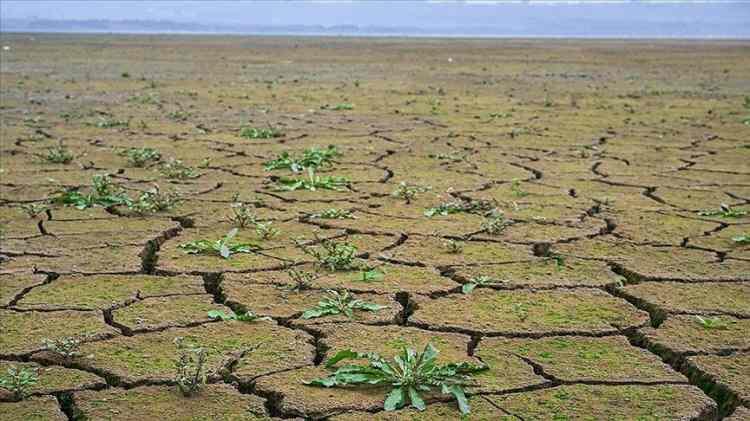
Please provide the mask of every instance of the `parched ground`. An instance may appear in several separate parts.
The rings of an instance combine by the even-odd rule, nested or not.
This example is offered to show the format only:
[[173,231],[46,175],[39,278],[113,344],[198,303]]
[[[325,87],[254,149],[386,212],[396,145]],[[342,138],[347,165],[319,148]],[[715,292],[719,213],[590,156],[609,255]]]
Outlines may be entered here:
[[[393,356],[403,345],[422,347],[430,341],[440,350],[440,361],[483,361],[491,366],[468,391],[476,420],[659,419],[749,419],[750,407],[750,45],[743,42],[503,41],[149,36],[1,35],[0,297],[0,374],[10,367],[38,368],[39,381],[22,402],[0,387],[0,418],[7,420],[64,420],[237,419],[428,420],[460,418],[455,403],[436,395],[424,411],[382,412],[386,389],[320,389],[302,383],[328,373],[320,362],[346,347]],[[48,201],[70,188],[89,195],[93,177],[104,173],[134,201],[156,186],[179,199],[173,207],[140,215],[123,205],[77,208]],[[342,190],[280,190],[281,177],[306,178],[287,169],[265,170],[264,164],[285,152],[299,157],[306,148],[331,146],[342,153],[315,174],[347,178]],[[278,234],[263,240],[252,226],[240,229],[235,241],[255,244],[251,252],[229,256],[186,254],[179,246],[195,240],[219,240],[235,226],[230,217],[240,202]],[[181,397],[174,386],[175,337],[208,349],[209,384],[194,398]],[[296,244],[317,248],[324,240],[356,246],[358,257],[378,274],[322,268]],[[382,310],[304,320],[301,315],[324,297],[328,289],[347,290]],[[43,339],[81,338],[79,356],[65,360],[44,349]],[[154,148],[161,157],[137,168],[121,154],[128,148]],[[211,320],[209,311],[255,313],[272,319],[252,322]],[[251,128],[275,128],[281,136],[263,140],[240,136]],[[425,216],[425,211],[452,201],[462,212]],[[419,190],[409,202],[393,194],[402,182]],[[312,274],[305,288],[295,290],[292,269]],[[349,211],[352,218],[324,218],[319,215],[332,208]],[[48,162],[56,152],[73,154],[69,163]]]

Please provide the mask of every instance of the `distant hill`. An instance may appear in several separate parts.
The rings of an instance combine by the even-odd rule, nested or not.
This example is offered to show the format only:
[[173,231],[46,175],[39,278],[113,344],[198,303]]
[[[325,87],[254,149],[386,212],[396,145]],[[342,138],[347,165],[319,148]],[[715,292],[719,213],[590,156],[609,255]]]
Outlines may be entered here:
[[694,22],[667,22],[655,20],[643,20],[624,19],[614,16],[610,19],[597,19],[575,18],[557,19],[553,16],[499,22],[495,25],[464,25],[460,26],[436,25],[424,27],[340,25],[331,26],[309,25],[218,24],[157,20],[64,20],[42,19],[0,19],[0,32],[124,33],[177,33],[222,34],[294,35],[397,36],[459,36],[482,37],[573,37],[608,38],[750,38],[750,26],[740,22],[718,25],[704,24],[698,19]]

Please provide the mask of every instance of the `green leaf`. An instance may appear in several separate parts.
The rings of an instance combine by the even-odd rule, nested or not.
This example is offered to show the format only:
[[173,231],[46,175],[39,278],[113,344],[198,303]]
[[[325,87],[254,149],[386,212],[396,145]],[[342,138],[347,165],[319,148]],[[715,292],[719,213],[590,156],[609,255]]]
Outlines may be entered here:
[[220,319],[224,321],[232,320],[235,319],[234,315],[228,315],[221,311],[217,310],[210,310],[212,311],[208,311],[207,316],[212,319]]
[[474,290],[477,285],[476,283],[464,283],[462,287],[462,293],[465,294],[470,294]]
[[226,244],[221,244],[220,250],[220,254],[223,258],[227,259],[230,257],[231,253],[230,249],[229,248]]
[[331,367],[337,363],[343,360],[350,359],[355,359],[366,358],[366,354],[361,354],[350,349],[347,349],[340,351],[326,361],[325,365],[326,369]]
[[456,398],[459,409],[462,414],[465,415],[470,413],[470,407],[467,399],[464,392],[463,388],[459,385],[453,385],[449,387],[449,389],[452,395]]
[[317,308],[313,308],[304,312],[301,317],[304,319],[310,319],[315,318],[322,317],[326,315],[334,314],[336,313],[332,313],[330,309]]
[[326,387],[332,387],[337,385],[338,383],[336,381],[335,376],[327,376],[329,377],[315,379],[308,381],[302,382],[307,385]]
[[439,352],[432,344],[430,341],[425,347],[421,357],[421,360],[424,364],[428,363],[432,363],[436,358]]
[[410,400],[413,407],[417,408],[418,410],[422,411],[426,409],[426,405],[424,401],[417,391],[414,387],[409,387],[408,391]]
[[404,407],[406,403],[406,399],[403,387],[399,387],[393,389],[388,395],[385,401],[384,408],[387,411],[392,411]]

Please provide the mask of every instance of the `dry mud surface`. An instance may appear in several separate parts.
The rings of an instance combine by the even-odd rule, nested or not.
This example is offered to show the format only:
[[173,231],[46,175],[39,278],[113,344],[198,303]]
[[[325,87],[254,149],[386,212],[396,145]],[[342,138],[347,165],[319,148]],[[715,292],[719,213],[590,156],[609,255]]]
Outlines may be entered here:
[[[367,420],[448,420],[460,418],[455,403],[436,397],[425,411],[382,412],[385,389],[326,389],[307,387],[303,382],[327,373],[320,361],[347,347],[392,356],[403,346],[436,345],[442,361],[483,361],[491,366],[468,391],[474,420],[660,419],[747,419],[750,406],[750,91],[750,44],[739,42],[467,41],[122,36],[2,35],[1,64],[0,275],[0,372],[12,366],[37,368],[40,379],[23,402],[0,387],[0,416],[3,420],[296,419]],[[105,174],[133,200],[155,187],[180,196],[175,207],[138,215],[125,205],[79,208],[46,202],[68,188],[88,194],[94,176]],[[279,191],[279,177],[307,177],[287,169],[265,170],[264,164],[286,152],[298,157],[306,148],[331,146],[342,153],[316,174],[348,178],[342,190]],[[263,240],[253,227],[240,229],[234,241],[255,243],[256,249],[229,257],[187,254],[178,246],[194,240],[217,240],[232,229],[232,205],[241,202],[279,233]],[[175,336],[208,349],[209,384],[196,397],[182,398],[174,385]],[[317,264],[296,242],[317,248],[324,240],[355,245],[359,259],[382,274],[369,279],[358,270],[331,271]],[[300,317],[331,289],[347,290],[383,309],[307,320]],[[43,348],[43,339],[81,337],[80,356],[65,360]],[[145,146],[159,151],[161,158],[136,167],[120,152]],[[252,322],[211,320],[209,311],[252,312],[271,319]],[[240,136],[248,127],[278,129],[279,137],[254,139]],[[460,203],[465,211],[427,217],[425,211],[447,202]],[[402,182],[423,187],[409,202],[392,194]],[[291,267],[314,274],[302,290],[294,289]],[[46,159],[60,144],[73,155],[66,164]],[[332,208],[350,211],[352,219],[323,218],[317,215]],[[182,162],[185,178],[165,170],[173,158]],[[503,218],[487,218],[491,208]]]

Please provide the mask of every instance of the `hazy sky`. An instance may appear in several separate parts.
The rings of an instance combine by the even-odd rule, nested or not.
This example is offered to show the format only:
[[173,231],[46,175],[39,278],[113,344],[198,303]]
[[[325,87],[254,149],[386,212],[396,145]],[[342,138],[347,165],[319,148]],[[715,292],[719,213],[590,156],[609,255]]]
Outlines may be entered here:
[[673,22],[707,19],[714,24],[725,22],[736,24],[745,22],[750,27],[750,0],[684,0],[533,0],[525,1],[459,0],[376,1],[370,0],[348,1],[322,0],[294,1],[243,1],[209,0],[198,1],[174,0],[0,0],[0,13],[4,19],[15,18],[78,19],[137,19],[213,23],[278,24],[304,24],[337,25],[343,24],[427,27],[445,25],[491,25],[510,15],[526,18],[558,16],[564,18],[573,16],[590,19],[598,18],[648,21],[668,19]]

